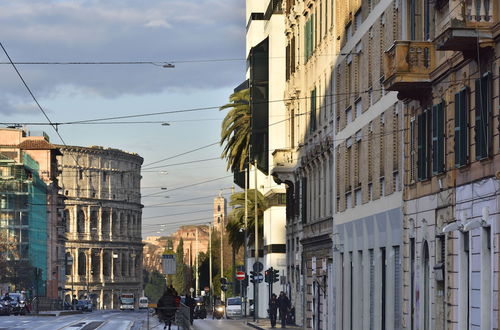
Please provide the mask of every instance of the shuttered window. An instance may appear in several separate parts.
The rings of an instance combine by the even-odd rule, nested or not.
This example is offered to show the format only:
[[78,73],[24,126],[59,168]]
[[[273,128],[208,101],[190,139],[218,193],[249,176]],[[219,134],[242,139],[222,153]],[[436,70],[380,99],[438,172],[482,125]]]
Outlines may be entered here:
[[479,160],[490,156],[492,137],[491,138],[492,130],[492,121],[491,116],[492,112],[491,77],[491,73],[487,72],[480,79],[476,79],[475,84],[475,139],[476,159]]
[[305,178],[302,178],[301,189],[302,187],[301,196],[301,213],[302,223],[306,223],[307,221],[307,178],[303,177]]
[[444,139],[444,100],[440,103],[432,106],[432,112],[432,175],[438,174],[444,172],[445,165],[444,152],[444,146],[445,148]]
[[304,28],[304,55],[305,61],[306,63],[311,56],[313,52],[314,46],[314,22],[314,14],[312,14],[308,20],[306,22]]
[[468,139],[469,119],[469,103],[468,99],[469,95],[469,91],[467,88],[463,88],[459,93],[455,94],[455,117],[454,140],[455,167],[460,167],[466,165],[468,161],[469,153]]
[[429,158],[428,137],[428,127],[430,120],[430,111],[426,111],[422,114],[417,117],[418,132],[417,143],[418,155],[417,164],[418,178],[420,181],[428,179],[429,174],[429,167],[428,162]]

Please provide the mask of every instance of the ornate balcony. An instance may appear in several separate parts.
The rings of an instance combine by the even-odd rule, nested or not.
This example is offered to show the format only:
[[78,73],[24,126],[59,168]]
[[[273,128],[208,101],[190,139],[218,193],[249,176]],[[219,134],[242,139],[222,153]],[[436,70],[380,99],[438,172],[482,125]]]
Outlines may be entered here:
[[293,182],[293,172],[297,164],[297,152],[293,149],[276,149],[273,153],[273,165],[272,174],[276,182],[280,183],[288,180]]
[[430,87],[430,73],[435,67],[435,49],[432,42],[424,41],[395,41],[393,45],[384,53],[384,70],[386,77],[383,83],[385,89],[391,91],[396,91],[400,92],[398,96],[400,99],[411,98],[418,98],[426,89]]
[[498,1],[488,0],[463,0],[458,3],[452,0],[449,0],[450,13],[446,17],[446,19],[441,29],[442,33],[435,38],[436,49],[444,51],[449,50],[461,51],[465,52],[470,51],[477,51],[478,42],[480,48],[489,47],[494,47],[492,28],[498,23],[499,17],[500,6]]

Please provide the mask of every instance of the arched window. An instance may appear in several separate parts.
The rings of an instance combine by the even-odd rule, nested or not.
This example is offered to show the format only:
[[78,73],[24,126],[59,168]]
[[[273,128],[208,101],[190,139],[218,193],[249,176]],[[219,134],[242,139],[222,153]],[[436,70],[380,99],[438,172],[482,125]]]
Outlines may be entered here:
[[128,276],[127,272],[128,268],[128,262],[126,254],[122,254],[121,261],[122,259],[121,268],[121,273],[124,277]]
[[86,275],[86,255],[84,252],[80,252],[78,255],[78,275],[82,276]]
[[77,219],[77,233],[84,233],[85,231],[85,214],[83,210],[79,210],[78,212]]
[[107,237],[109,237],[110,231],[110,212],[106,210],[103,210],[101,217],[101,228],[102,236]]
[[90,214],[90,233],[93,234],[97,234],[98,226],[98,215],[97,210],[92,210]]
[[128,226],[126,222],[126,218],[124,213],[122,213],[120,219],[120,228],[121,226],[120,236],[124,236],[125,237],[127,236],[127,232]]
[[116,212],[113,212],[112,215],[112,226],[113,236],[119,236],[120,230],[119,216],[118,215]]
[[96,251],[92,251],[91,260],[91,275],[95,277],[98,277],[100,274],[100,256],[99,252],[95,250]]
[[103,276],[110,276],[111,260],[111,256],[109,252],[104,252],[103,255]]
[[119,254],[115,253],[116,259],[114,256],[113,259],[113,276],[120,276],[120,263]]
[[73,260],[72,256],[70,252],[66,252],[66,257],[65,274],[68,275],[72,275]]
[[70,230],[70,222],[71,224],[70,213],[68,209],[64,210],[63,224],[65,232],[69,232]]

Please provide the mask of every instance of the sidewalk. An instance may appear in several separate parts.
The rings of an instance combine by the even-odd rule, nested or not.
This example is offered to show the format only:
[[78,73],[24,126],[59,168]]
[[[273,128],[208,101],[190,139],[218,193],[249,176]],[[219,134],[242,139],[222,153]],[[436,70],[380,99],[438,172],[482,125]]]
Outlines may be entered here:
[[[246,319],[248,320],[244,321],[247,325],[256,329],[262,330],[273,329],[272,327],[271,329],[271,324],[269,319],[258,319],[257,322],[253,322],[253,319]],[[302,329],[304,328],[294,325],[288,325],[287,324],[286,329]],[[281,329],[281,324],[279,320],[278,321],[275,328],[277,329]]]

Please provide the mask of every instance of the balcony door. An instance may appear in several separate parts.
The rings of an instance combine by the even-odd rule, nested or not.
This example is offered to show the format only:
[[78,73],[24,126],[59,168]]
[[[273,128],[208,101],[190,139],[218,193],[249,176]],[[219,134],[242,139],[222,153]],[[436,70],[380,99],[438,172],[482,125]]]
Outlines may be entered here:
[[430,0],[408,0],[408,36],[409,40],[432,40],[434,33],[433,29],[434,27],[434,14],[433,5],[434,1]]

